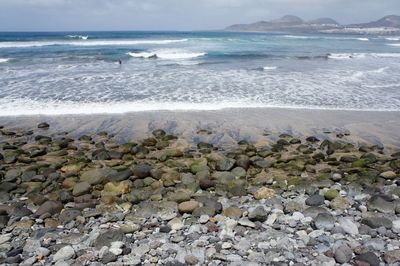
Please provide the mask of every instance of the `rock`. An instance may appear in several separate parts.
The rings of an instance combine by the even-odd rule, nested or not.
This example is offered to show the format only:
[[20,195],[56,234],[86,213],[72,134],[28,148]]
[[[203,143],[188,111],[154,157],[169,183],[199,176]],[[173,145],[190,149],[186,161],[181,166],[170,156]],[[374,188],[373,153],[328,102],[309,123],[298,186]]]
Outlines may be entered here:
[[178,209],[180,213],[192,213],[195,209],[199,207],[199,203],[198,202],[194,200],[189,200],[191,201],[186,201],[181,203],[178,205]]
[[115,174],[116,171],[110,168],[101,168],[97,169],[93,169],[83,172],[81,176],[80,177],[81,181],[84,181],[90,184],[91,185],[95,185],[100,184],[107,180],[109,176]]
[[238,222],[238,224],[243,226],[248,227],[254,228],[256,227],[255,223],[249,220],[248,218],[245,217],[241,218]]
[[133,174],[139,178],[144,178],[152,175],[151,174],[152,167],[146,164],[138,164],[140,165],[136,165],[133,169]]
[[199,207],[195,209],[192,213],[193,216],[195,217],[199,217],[203,215],[208,215],[206,216],[213,217],[216,213],[216,209],[212,206],[206,206],[202,207]]
[[385,171],[387,172],[383,172],[380,174],[380,178],[381,177],[385,179],[394,179],[398,176],[397,175],[394,171]]
[[125,240],[124,239],[124,233],[120,230],[116,230],[112,229],[102,233],[100,233],[100,234],[96,239],[93,244],[93,246],[99,249],[103,247],[104,246],[110,247],[112,242],[121,241]]
[[319,206],[324,204],[324,197],[318,194],[315,194],[306,199],[305,203],[307,204],[305,205],[312,206]]
[[63,223],[66,223],[72,221],[77,217],[81,215],[81,211],[80,210],[70,209],[66,209],[60,213],[59,218]]
[[235,219],[239,219],[242,215],[243,211],[239,208],[235,207],[229,207],[223,210],[223,215],[230,218]]
[[400,249],[398,249],[394,250],[385,252],[384,257],[385,262],[389,264],[400,263]]
[[357,226],[353,220],[352,218],[348,217],[340,217],[338,221],[342,229],[347,233],[351,235],[358,235],[359,233],[358,227]]
[[369,201],[368,202],[367,206],[370,211],[376,211],[384,213],[394,213],[395,211],[395,206],[393,202],[386,201],[384,198],[378,195],[374,195],[376,196],[371,197]]
[[72,193],[75,197],[84,195],[89,193],[91,189],[91,185],[87,182],[81,182],[74,185]]
[[315,218],[314,222],[317,229],[324,230],[331,230],[334,226],[335,219],[334,218],[331,214],[325,213],[321,213]]
[[275,195],[275,191],[266,187],[261,187],[263,188],[258,189],[253,195],[255,199],[259,200],[262,199],[269,199],[274,197]]
[[193,255],[187,255],[184,257],[185,263],[187,263],[189,265],[196,265],[199,261],[197,257]]
[[315,206],[313,206],[306,209],[305,209],[303,213],[305,217],[310,217],[314,219],[319,215],[317,214],[324,213],[329,213],[326,208]]
[[180,218],[176,217],[177,218],[174,218],[168,222],[168,227],[169,225],[172,230],[177,230],[175,231],[181,230],[184,226],[184,224]]
[[47,213],[51,215],[57,214],[61,212],[61,211],[64,207],[62,203],[58,201],[53,201],[49,200],[51,201],[47,201],[40,206],[35,213],[36,216],[40,216]]
[[384,217],[372,216],[373,217],[368,217],[363,219],[361,222],[363,224],[367,225],[372,228],[375,229],[375,228],[384,227],[388,229],[391,229],[392,227],[392,221]]
[[263,206],[259,206],[257,207],[251,211],[250,211],[248,216],[251,221],[257,221],[262,222],[266,221],[268,217],[268,213]]
[[59,250],[57,252],[53,257],[53,261],[56,262],[61,260],[66,261],[74,257],[75,256],[75,252],[73,248],[72,247],[68,245],[68,246],[63,247]]
[[105,264],[108,264],[117,260],[118,258],[118,256],[113,253],[108,251],[109,252],[105,252],[101,258],[101,262]]
[[45,122],[40,122],[42,123],[39,123],[37,127],[40,129],[47,129],[51,126],[49,124]]
[[235,163],[235,160],[230,158],[229,158],[224,157],[217,161],[216,170],[219,171],[230,171],[233,167]]
[[338,195],[339,197],[339,192],[337,190],[333,189],[328,189],[330,190],[326,191],[324,195],[325,199],[329,200],[330,201],[337,197]]
[[335,257],[336,262],[340,263],[341,264],[349,262],[352,258],[353,254],[352,250],[350,249],[348,245],[344,244],[337,248],[334,255]]
[[396,220],[395,219],[392,223],[392,231],[395,233],[400,233],[400,219]]
[[110,193],[115,196],[119,196],[123,194],[129,193],[130,189],[130,181],[124,180],[126,181],[116,182],[109,182],[105,184],[103,191],[109,193]]
[[359,261],[368,263],[371,266],[378,266],[380,265],[380,261],[378,257],[372,252],[365,252],[367,253],[363,253],[355,257],[355,261]]
[[339,197],[335,197],[330,203],[330,205],[333,210],[337,210],[344,211],[350,208],[351,206],[347,200],[346,199],[346,198],[338,196]]

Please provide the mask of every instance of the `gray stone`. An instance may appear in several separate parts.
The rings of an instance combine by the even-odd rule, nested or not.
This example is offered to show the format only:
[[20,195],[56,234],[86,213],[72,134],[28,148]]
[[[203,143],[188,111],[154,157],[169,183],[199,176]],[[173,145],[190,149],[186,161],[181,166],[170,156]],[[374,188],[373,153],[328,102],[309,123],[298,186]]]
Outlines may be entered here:
[[139,178],[144,178],[152,175],[151,174],[152,167],[146,164],[138,164],[140,165],[136,165],[133,169],[133,174]]
[[262,222],[266,221],[268,217],[268,213],[264,207],[263,206],[259,206],[257,207],[251,211],[250,212],[248,216],[251,221],[258,221]]
[[366,252],[368,253],[363,253],[357,256],[356,256],[355,260],[369,263],[370,266],[378,266],[380,265],[380,261],[378,257],[372,252]]
[[322,196],[318,194],[314,194],[316,195],[313,195],[306,199],[305,203],[307,204],[305,205],[312,206],[319,206],[324,204],[324,202],[325,198]]
[[353,254],[352,250],[345,244],[343,244],[336,249],[335,254],[335,258],[336,262],[341,263],[341,264],[349,262],[352,258]]
[[373,196],[368,202],[368,207],[369,211],[376,211],[384,213],[394,213],[395,211],[395,204],[392,202],[387,201],[383,198],[379,196]]
[[383,227],[390,229],[392,228],[392,221],[384,217],[372,216],[373,217],[368,217],[363,219],[361,222],[362,223],[374,229],[376,228]]
[[351,235],[358,235],[359,233],[358,227],[357,226],[353,220],[352,218],[348,217],[340,217],[338,221],[342,229],[347,233]]
[[315,218],[314,222],[317,229],[324,230],[331,230],[334,226],[335,219],[334,218],[331,214],[325,213],[321,213]]
[[91,186],[88,182],[81,182],[76,184],[75,184],[72,192],[73,196],[78,197],[76,196],[80,196],[86,194],[90,192]]
[[104,246],[110,247],[112,242],[121,241],[125,240],[124,239],[124,233],[120,230],[115,230],[111,229],[103,233],[100,233],[100,234],[94,242],[93,246],[97,248],[101,248]]
[[36,216],[40,216],[44,214],[48,213],[51,215],[53,215],[61,212],[61,211],[64,207],[62,203],[58,201],[47,201],[41,205],[37,210],[35,213]]
[[75,256],[75,252],[73,248],[72,247],[68,245],[68,246],[63,247],[59,250],[56,253],[53,257],[53,261],[56,262],[60,260],[64,260],[65,261],[70,259],[74,257]]

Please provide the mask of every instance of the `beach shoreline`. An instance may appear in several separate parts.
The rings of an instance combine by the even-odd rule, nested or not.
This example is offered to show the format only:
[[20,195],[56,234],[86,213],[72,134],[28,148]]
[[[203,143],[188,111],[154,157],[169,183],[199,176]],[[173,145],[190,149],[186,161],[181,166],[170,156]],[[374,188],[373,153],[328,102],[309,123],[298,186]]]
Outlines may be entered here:
[[[115,136],[118,142],[124,142],[148,136],[152,130],[159,128],[163,129],[170,134],[174,134],[192,143],[197,143],[202,140],[221,146],[228,146],[234,144],[243,139],[256,142],[270,140],[276,140],[281,132],[299,136],[308,136],[312,135],[322,138],[333,139],[338,135],[344,135],[345,139],[354,143],[367,143],[390,147],[398,147],[400,143],[400,112],[392,111],[353,111],[277,108],[233,108],[214,111],[148,111],[118,114],[66,115],[57,115],[53,116],[43,115],[21,116],[13,116],[0,117],[0,124],[8,128],[29,130],[35,128],[38,123],[45,122],[52,124],[49,133],[68,132],[71,137],[79,137],[85,134],[94,134],[104,131]],[[199,131],[207,131],[209,134],[198,134]]]

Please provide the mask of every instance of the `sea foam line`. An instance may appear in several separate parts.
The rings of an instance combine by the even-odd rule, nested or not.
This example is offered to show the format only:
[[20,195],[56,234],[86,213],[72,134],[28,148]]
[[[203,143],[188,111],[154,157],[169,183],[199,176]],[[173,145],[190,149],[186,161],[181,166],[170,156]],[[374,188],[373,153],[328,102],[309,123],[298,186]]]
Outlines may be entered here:
[[254,103],[256,102],[235,102],[201,103],[164,102],[105,102],[101,103],[89,102],[41,102],[29,100],[14,100],[0,103],[0,116],[50,115],[81,115],[104,114],[120,114],[134,112],[165,111],[214,111],[226,109],[243,109],[266,108],[298,109],[311,110],[353,111],[400,111],[399,109],[371,109],[341,108],[318,106],[305,106],[299,105],[295,106],[289,105]]
[[128,45],[155,44],[169,44],[174,43],[185,42],[189,39],[176,39],[174,40],[113,40],[93,41],[89,40],[81,41],[57,41],[51,42],[47,41],[39,42],[30,41],[26,42],[0,42],[0,48],[20,48],[39,47],[57,45],[83,46],[121,46]]
[[5,63],[9,61],[11,59],[7,58],[0,58],[0,63]]
[[193,52],[186,52],[166,51],[162,51],[158,52],[157,51],[153,52],[141,52],[137,53],[131,52],[127,53],[129,56],[137,58],[143,58],[147,59],[152,58],[156,58],[168,60],[182,60],[195,58],[200,57],[206,55],[206,53],[202,52],[195,53]]

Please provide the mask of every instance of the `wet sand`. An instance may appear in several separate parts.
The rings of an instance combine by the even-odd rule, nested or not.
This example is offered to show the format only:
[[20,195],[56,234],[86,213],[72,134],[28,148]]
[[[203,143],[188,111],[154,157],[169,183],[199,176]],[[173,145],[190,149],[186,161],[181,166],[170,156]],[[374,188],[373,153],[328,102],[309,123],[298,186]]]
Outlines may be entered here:
[[[270,108],[244,108],[240,109],[227,109],[216,111],[162,111],[140,112],[120,114],[78,115],[37,116],[0,117],[0,124],[8,128],[29,130],[35,128],[39,122],[48,122],[51,126],[48,133],[68,132],[71,137],[78,137],[84,134],[92,134],[104,131],[115,135],[118,141],[123,142],[148,136],[153,129],[161,128],[190,142],[196,143],[200,141],[207,141],[221,146],[228,145],[243,139],[262,142],[277,138],[280,133],[287,133],[299,136],[305,136],[312,135],[323,138],[335,138],[337,133],[351,133],[344,139],[357,143],[370,143],[388,146],[400,147],[400,112],[346,111],[316,110]],[[199,134],[198,130],[207,130],[210,134],[204,132]]]

